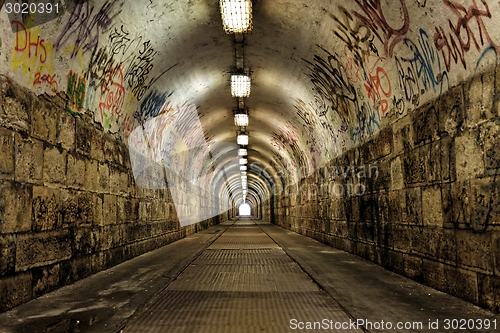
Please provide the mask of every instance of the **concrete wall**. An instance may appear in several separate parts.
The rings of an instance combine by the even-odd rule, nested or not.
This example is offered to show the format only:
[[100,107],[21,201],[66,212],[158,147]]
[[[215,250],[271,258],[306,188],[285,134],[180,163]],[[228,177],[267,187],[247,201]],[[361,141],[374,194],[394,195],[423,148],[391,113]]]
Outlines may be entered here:
[[[68,102],[59,97],[36,96],[33,92],[19,86],[7,77],[0,75],[0,311],[6,310],[48,292],[184,237],[218,222],[218,217],[185,227],[180,227],[173,201],[168,189],[154,190],[142,189],[136,186],[132,174],[127,146],[112,134],[104,132],[102,128],[84,115],[76,116],[66,112]],[[194,209],[203,209],[203,194],[190,191]]]
[[277,210],[279,225],[375,262],[388,269],[491,310],[500,311],[500,178],[500,133],[498,67],[448,90],[437,99],[418,108],[411,114],[394,121],[371,140],[343,154],[280,198]]

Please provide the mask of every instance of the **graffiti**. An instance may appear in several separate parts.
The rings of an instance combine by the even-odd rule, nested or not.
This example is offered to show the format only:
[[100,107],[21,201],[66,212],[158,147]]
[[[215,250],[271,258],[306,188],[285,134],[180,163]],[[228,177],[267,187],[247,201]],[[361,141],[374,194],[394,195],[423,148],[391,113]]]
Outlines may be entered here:
[[121,129],[122,127],[122,132],[124,136],[125,139],[128,139],[130,135],[130,134],[134,129],[134,121],[131,115],[127,113],[124,117],[123,119]]
[[389,107],[389,99],[392,94],[391,82],[386,71],[382,67],[378,67],[374,69],[375,73],[373,76],[370,72],[369,77],[364,84],[365,89],[368,93],[368,98],[369,98],[376,102],[377,107],[383,115],[388,111]]
[[92,82],[94,82],[96,89],[99,88],[101,94],[105,94],[106,88],[112,84],[112,80],[116,75],[116,71],[119,71],[120,65],[113,58],[109,56],[106,50],[101,48],[95,50],[92,54],[87,72],[84,76],[88,79],[92,79]]
[[153,118],[158,116],[160,112],[168,97],[172,95],[173,92],[168,95],[165,93],[160,93],[156,91],[150,91],[146,96],[142,102],[138,110],[134,114],[134,118],[142,125],[149,119]]
[[405,101],[401,98],[397,99],[394,95],[393,100],[393,113],[394,113],[399,116],[405,115],[404,114],[406,110],[405,107]]
[[[363,14],[357,11],[352,12],[353,16],[357,17],[379,40],[384,46],[384,51],[387,56],[392,57],[394,47],[408,31],[410,22],[409,15],[406,5],[405,0],[399,0],[399,11],[402,15],[402,22],[399,27],[392,27],[386,19],[393,17],[393,15],[389,13],[384,13],[384,9],[380,0],[354,0],[362,10]],[[395,8],[393,3],[387,5],[393,13],[398,12]]]
[[364,60],[372,54],[376,54],[378,57],[378,51],[373,43],[374,37],[369,29],[366,25],[359,21],[354,22],[352,15],[344,8],[340,6],[339,11],[343,17],[337,18],[335,15],[331,14],[331,16],[337,24],[337,30],[333,33],[342,40],[351,53],[355,54],[353,61],[356,63],[358,68],[362,67]]
[[84,54],[90,50],[94,50],[98,45],[101,32],[106,31],[112,23],[114,17],[122,11],[116,11],[114,14],[116,1],[107,0],[98,10],[87,1],[78,4],[73,11],[66,25],[63,29],[54,46],[59,51],[61,47],[67,44],[74,38],[72,46],[71,58],[75,57],[80,51]]
[[[116,28],[112,31],[109,37],[111,52],[115,55],[121,54],[122,56],[126,54],[134,41],[129,37],[129,32],[124,30],[123,24],[120,29]],[[143,38],[139,37],[139,41]]]
[[152,78],[147,86],[146,84],[146,80],[154,66],[152,63],[154,58],[158,52],[151,46],[150,41],[143,42],[142,50],[139,50],[139,54],[134,57],[131,62],[126,71],[125,75],[125,79],[132,90],[132,93],[136,96],[138,100],[142,98],[144,94],[149,88],[153,82]]
[[350,130],[351,141],[355,144],[364,142],[366,138],[374,134],[381,129],[380,122],[380,117],[377,111],[372,109],[368,103],[363,103],[360,109],[356,114],[356,125],[351,127]]
[[424,8],[426,5],[427,0],[416,0],[417,5],[420,7]]
[[302,100],[300,99],[296,99],[296,103],[294,105],[295,110],[296,108],[296,113],[308,127],[315,128],[317,125],[317,120],[311,109],[307,107],[306,103]]
[[67,112],[79,114],[82,113],[84,106],[86,87],[86,82],[84,77],[80,77],[76,72],[70,71],[68,74],[67,88],[66,92],[69,98]]
[[107,74],[106,81],[110,83],[102,87],[105,90],[101,97],[99,104],[100,120],[104,127],[110,129],[122,111],[122,107],[125,100],[125,89],[123,85],[124,78],[123,77],[123,73],[121,68],[118,68],[112,72],[116,75]]
[[[470,51],[472,45],[479,51],[487,44],[496,48],[498,47],[492,40],[483,22],[483,18],[493,18],[486,0],[479,0],[484,8],[480,9],[477,4],[477,0],[472,0],[472,5],[468,8],[460,4],[452,2],[448,0],[443,0],[444,4],[456,15],[457,20],[455,25],[450,18],[448,21],[451,32],[447,33],[443,27],[439,26],[435,26],[434,43],[436,47],[442,54],[447,71],[449,72],[453,61],[456,65],[460,61],[465,70],[467,67],[465,54]],[[477,32],[473,32],[471,21],[475,21],[477,28]]]
[[341,66],[337,57],[319,46],[327,55],[326,60],[315,54],[313,63],[303,59],[307,63],[307,67],[310,72],[309,76],[313,85],[313,89],[316,93],[316,103],[321,107],[318,109],[325,111],[320,116],[325,115],[328,110],[339,113],[342,119],[348,122],[349,116],[353,111],[357,109],[357,98],[356,91],[353,85],[349,83],[347,79],[339,69]]
[[443,85],[448,76],[446,71],[442,69],[441,62],[438,52],[433,46],[427,33],[421,28],[418,41],[418,45],[406,37],[401,44],[407,48],[402,52],[406,54],[411,54],[411,57],[395,57],[396,65],[400,87],[403,92],[405,101],[417,106],[419,106],[420,96],[427,91],[432,89],[436,93],[439,86],[439,93],[443,92]]
[[11,59],[13,70],[20,69],[23,74],[28,76],[28,81],[35,87],[44,86],[48,88],[48,93],[52,95],[58,92],[58,84],[56,80],[56,75],[53,70],[53,58],[52,45],[40,36],[40,26],[29,30],[26,29],[22,22],[13,19],[12,25],[16,27],[15,41]]
[[49,74],[43,74],[43,76],[40,72],[36,72],[34,76],[33,86],[41,85],[45,84],[50,87],[52,94],[56,94],[59,90],[58,85],[58,83],[55,78],[56,74],[51,75]]

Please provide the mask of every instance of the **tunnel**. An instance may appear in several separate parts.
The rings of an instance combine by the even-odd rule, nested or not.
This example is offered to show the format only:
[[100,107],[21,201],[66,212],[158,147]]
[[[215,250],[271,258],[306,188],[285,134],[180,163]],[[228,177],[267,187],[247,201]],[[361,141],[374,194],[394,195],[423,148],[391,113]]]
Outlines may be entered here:
[[500,323],[500,63],[499,1],[489,0],[185,0],[0,0],[0,332],[285,332],[298,331],[409,332],[498,331]]

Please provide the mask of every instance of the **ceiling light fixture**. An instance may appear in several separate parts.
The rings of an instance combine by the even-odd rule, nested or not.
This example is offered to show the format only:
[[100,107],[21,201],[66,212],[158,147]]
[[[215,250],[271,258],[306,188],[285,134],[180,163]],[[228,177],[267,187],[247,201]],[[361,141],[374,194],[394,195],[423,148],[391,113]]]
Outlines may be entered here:
[[245,158],[241,158],[240,160],[239,158],[239,163],[240,165],[244,165],[248,163],[248,160]]
[[223,26],[224,29],[227,34],[239,34],[251,32],[252,28],[252,0],[220,0],[220,8]]
[[246,171],[247,170],[247,166],[245,165],[241,165],[240,167],[240,171]]
[[[235,125],[240,127],[244,127],[248,126],[249,122],[249,118],[247,113],[235,113],[234,119]],[[241,112],[240,110],[239,112]]]
[[240,134],[239,136],[238,134],[237,140],[237,144],[240,145],[248,145],[249,140],[248,135],[244,134]]
[[234,74],[235,75],[231,75],[231,91],[232,97],[249,97],[250,93],[251,85],[251,80],[249,76],[248,75]]
[[248,154],[248,153],[247,149],[239,149],[238,151],[238,155],[241,156],[247,156]]

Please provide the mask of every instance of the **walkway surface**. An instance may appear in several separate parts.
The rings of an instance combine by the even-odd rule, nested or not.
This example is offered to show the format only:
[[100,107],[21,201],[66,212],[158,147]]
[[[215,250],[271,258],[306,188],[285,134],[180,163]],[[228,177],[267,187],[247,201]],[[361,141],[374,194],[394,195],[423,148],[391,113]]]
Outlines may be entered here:
[[[500,317],[470,304],[387,271],[375,264],[273,225],[258,221],[240,219],[216,226],[46,295],[0,315],[0,333],[21,332],[118,332],[128,333],[143,332],[215,332],[219,333],[278,332],[500,332]],[[481,330],[446,329],[447,319],[481,320],[485,327],[489,322],[490,328]]]

